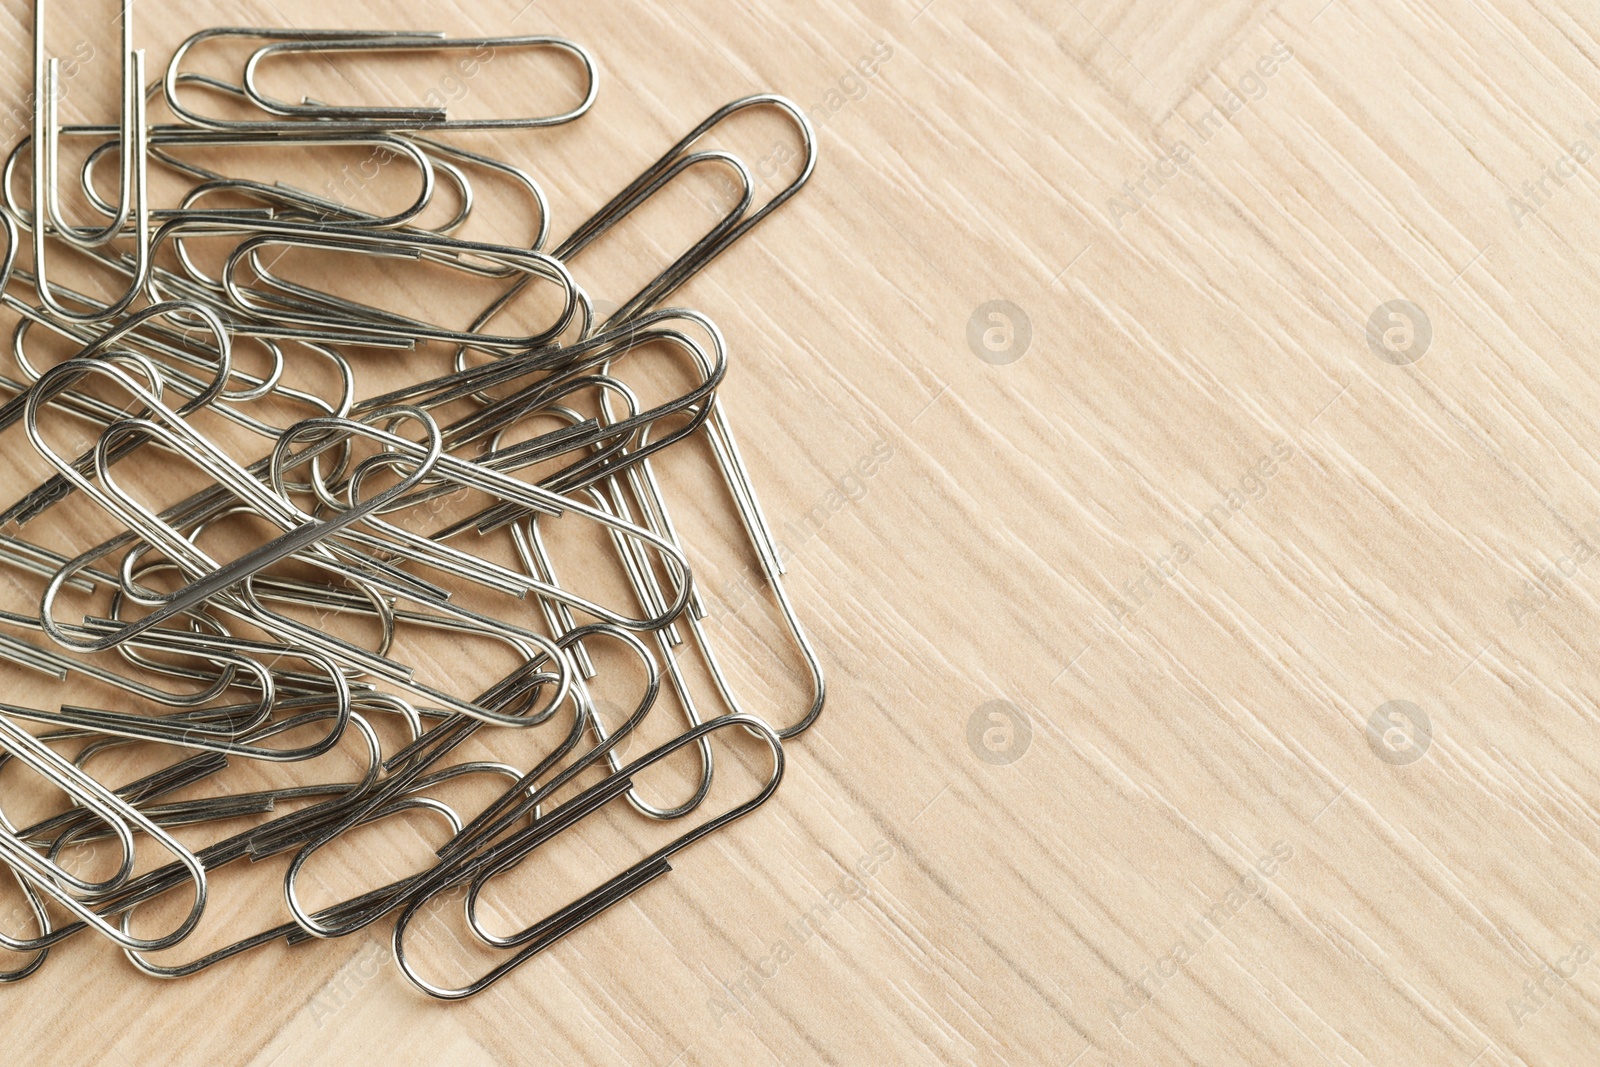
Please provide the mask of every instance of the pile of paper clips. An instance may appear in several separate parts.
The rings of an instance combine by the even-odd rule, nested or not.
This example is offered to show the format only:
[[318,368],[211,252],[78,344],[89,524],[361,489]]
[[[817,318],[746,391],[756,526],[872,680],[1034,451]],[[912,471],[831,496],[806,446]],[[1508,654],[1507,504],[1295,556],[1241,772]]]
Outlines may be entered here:
[[[723,335],[704,314],[662,304],[689,279],[794,195],[813,172],[815,141],[804,115],[781,96],[751,96],[717,110],[549,252],[547,199],[532,175],[512,164],[435,139],[439,131],[551,127],[580,118],[596,99],[596,66],[579,45],[547,36],[454,41],[432,33],[210,29],[185,41],[158,82],[149,83],[124,5],[121,125],[61,126],[59,61],[48,57],[36,13],[34,128],[5,164],[0,302],[19,316],[0,431],[18,424],[54,473],[0,514],[0,568],[39,613],[0,611],[0,653],[9,669],[108,687],[114,707],[0,705],[0,850],[34,930],[0,929],[0,948],[27,955],[6,982],[36,973],[54,946],[86,930],[111,942],[145,975],[183,977],[258,946],[345,936],[392,916],[394,959],[413,984],[440,999],[468,997],[669,870],[669,857],[764,803],[783,775],[782,743],[813,724],[824,702],[821,671],[781,584],[782,564],[716,393],[728,367]],[[582,101],[563,114],[460,122],[440,108],[289,104],[260,90],[258,68],[284,53],[370,54],[487,48],[540,51],[584,74]],[[684,443],[720,472],[721,500],[695,500],[697,515],[721,507],[762,573],[812,691],[786,723],[741,710],[703,624],[707,615],[651,458]],[[689,249],[612,314],[597,313],[573,260],[677,177],[701,165],[732,176],[740,194]],[[610,818],[677,826],[653,852],[510,935],[488,928],[479,902],[486,885],[603,808]],[[287,185],[227,177],[180,158],[185,145],[248,151],[350,145],[378,148],[420,176],[421,195],[405,212],[383,217]],[[494,298],[467,328],[442,326],[290,279],[278,260],[377,256],[494,287]],[[331,906],[310,907],[297,878],[312,855],[353,830],[408,811],[443,820],[451,834],[420,871]],[[228,864],[288,856],[281,924],[177,961],[166,956],[200,925],[211,876]],[[755,108],[788,118],[800,143],[796,177],[758,206],[752,173],[735,154],[694,146],[731,116]],[[407,929],[437,901],[459,902],[476,940],[502,954],[488,972],[448,988],[424,977],[407,949]],[[527,249],[452,238],[473,209],[472,173],[517,181],[539,207],[538,239]],[[478,693],[424,680],[395,650],[417,633],[443,634],[465,667],[489,641],[515,665]],[[359,781],[230,790],[226,771],[314,760],[344,745],[368,768]],[[622,594],[596,600],[560,582],[550,529],[560,520],[566,541],[605,553]],[[709,815],[715,732],[743,737],[754,792]],[[64,219],[59,151],[64,139],[88,150],[80,196],[102,216],[86,228]],[[681,804],[647,801],[633,779],[672,755],[697,761]],[[216,39],[255,47],[237,82],[183,70],[185,56]],[[675,693],[676,738],[624,761],[622,747],[667,690]],[[111,749],[147,752],[157,769],[112,788],[85,769]],[[670,362],[682,392],[648,407],[628,373]],[[498,334],[490,325],[525,291],[545,320],[529,335]],[[499,783],[466,812],[439,799],[443,784],[471,777]],[[63,255],[121,294],[99,299],[61,284]],[[109,841],[114,872],[72,873],[74,849]],[[170,207],[150,203],[155,168],[186,178],[190,191]],[[54,814],[20,827],[7,814],[22,793],[49,795]],[[419,226],[437,187],[451,186],[461,207],[443,226]],[[151,504],[150,470],[191,479],[177,504]],[[242,821],[248,828],[192,850],[174,832]],[[508,758],[461,758],[468,739],[503,738]],[[696,700],[682,666],[689,655],[712,685]],[[117,199],[101,192],[95,174],[115,159]],[[115,534],[84,548],[88,514]],[[311,365],[335,388],[290,386]],[[178,121],[151,125],[146,110],[161,99]],[[12,188],[31,165],[31,206]],[[381,381],[382,395],[363,396],[363,375]],[[44,369],[46,343],[69,355]],[[230,117],[204,115],[203,96]]]

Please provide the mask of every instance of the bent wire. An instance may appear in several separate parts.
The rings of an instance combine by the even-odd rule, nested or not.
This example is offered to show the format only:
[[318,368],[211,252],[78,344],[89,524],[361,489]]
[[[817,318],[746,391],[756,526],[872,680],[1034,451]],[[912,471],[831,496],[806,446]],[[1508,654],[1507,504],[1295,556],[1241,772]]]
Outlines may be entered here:
[[[651,751],[544,816],[531,827],[516,834],[471,860],[457,862],[456,881],[468,884],[467,911],[472,930],[486,945],[516,949],[512,956],[464,987],[443,987],[423,977],[405,954],[405,936],[426,897],[410,903],[397,918],[392,941],[395,961],[407,978],[422,991],[438,999],[460,1000],[480,993],[553,943],[670,870],[669,857],[756,809],[773,795],[784,773],[784,753],[778,737],[759,719],[745,716],[726,716],[697,726],[674,740]],[[627,791],[633,775],[710,733],[735,725],[762,738],[769,745],[773,768],[769,779],[753,797],[694,827],[564,907],[507,938],[486,937],[475,917],[475,904],[485,882],[522,862],[533,850],[603,808],[609,802]]]
[[[368,38],[340,41],[291,41],[269,44],[255,51],[244,67],[242,84],[250,99],[269,114],[327,122],[378,122],[421,123],[430,131],[530,129],[561,125],[579,119],[593,106],[598,92],[598,73],[593,59],[586,49],[564,38],[545,36],[451,39],[398,39]],[[568,110],[550,115],[522,118],[450,119],[444,107],[335,106],[309,100],[297,105],[268,96],[257,88],[256,77],[264,61],[275,56],[313,52],[323,58],[339,53],[379,53],[460,50],[473,49],[475,60],[487,49],[489,62],[500,49],[550,49],[577,58],[584,70],[586,85],[580,101]]]
[[[44,31],[48,3],[36,0],[34,8],[33,182],[34,201],[33,230],[35,289],[40,299],[56,317],[73,322],[102,322],[123,312],[138,298],[150,268],[147,129],[144,87],[145,53],[133,47],[132,1],[126,0],[120,5],[123,49],[123,106],[119,139],[123,147],[119,203],[110,225],[100,230],[79,231],[65,222],[60,212],[58,182],[59,170],[58,119],[59,59],[46,58]],[[46,275],[46,240],[52,234],[82,248],[95,248],[121,235],[132,213],[135,271],[133,282],[120,298],[104,308],[81,313],[61,305]]]
[[[666,302],[809,182],[818,146],[806,115],[785,98],[759,93],[718,108],[556,243],[558,201],[541,186],[543,151],[585,151],[565,126],[597,106],[598,64],[586,48],[557,36],[452,38],[435,31],[214,27],[188,36],[152,84],[122,0],[120,120],[102,125],[61,125],[62,66],[43,46],[49,4],[35,4],[32,121],[0,168],[0,305],[16,316],[0,397],[0,437],[45,477],[17,485],[0,519],[0,562],[25,601],[0,606],[0,674],[17,689],[0,708],[0,866],[24,904],[0,933],[1,985],[36,975],[65,941],[106,942],[142,976],[181,979],[275,942],[302,947],[392,919],[395,960],[417,990],[447,1001],[474,995],[669,871],[679,853],[765,804],[782,782],[786,743],[816,722],[826,694],[820,662],[783,581],[783,561],[719,393],[730,372],[729,339],[708,314]],[[541,114],[469,116],[442,101],[331,101],[280,88],[308,54],[382,70],[398,56],[475,66],[515,50],[563,78],[571,97]],[[671,837],[542,917],[491,930],[482,898],[514,870],[551,875],[550,841],[619,827]],[[793,650],[714,643],[720,600],[689,561],[730,544],[753,555]],[[366,864],[416,817],[441,820],[449,835],[414,873],[329,903],[308,899],[321,864]],[[191,940],[211,897],[210,873],[277,856],[288,857],[272,916]],[[797,174],[782,188],[763,187],[729,139],[737,115],[760,110],[786,119],[799,146]],[[423,976],[415,934],[447,910],[460,916],[464,937],[501,955],[489,971],[458,984]],[[674,245],[636,228],[710,174],[732,191]],[[793,707],[757,707],[740,690],[797,655],[809,692]],[[724,811],[718,786],[744,764],[712,749],[741,741],[767,747],[771,769]],[[604,240],[650,269],[615,293],[594,245]],[[230,76],[188,69],[192,52],[233,47],[245,56]],[[494,130],[496,145],[529,147],[520,159],[445,137]],[[354,159],[319,191],[299,169]],[[681,778],[663,801],[649,771],[668,760]],[[693,514],[725,535],[705,544],[674,519]],[[51,805],[28,826],[10,817],[43,796]],[[652,748],[634,759],[623,747],[648,732]],[[67,220],[64,205],[82,202],[94,221]],[[174,121],[149,123],[157,94]]]

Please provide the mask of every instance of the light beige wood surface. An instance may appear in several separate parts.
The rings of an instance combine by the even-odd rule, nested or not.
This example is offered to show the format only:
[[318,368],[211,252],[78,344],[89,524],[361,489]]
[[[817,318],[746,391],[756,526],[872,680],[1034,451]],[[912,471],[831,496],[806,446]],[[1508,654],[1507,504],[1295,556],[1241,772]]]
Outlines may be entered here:
[[[789,774],[772,804],[675,860],[676,870],[469,1003],[429,1002],[394,973],[384,927],[337,942],[256,952],[176,984],[143,979],[105,947],[77,938],[28,983],[0,991],[4,1063],[148,1064],[879,1063],[1574,1065],[1600,1060],[1600,694],[1592,651],[1600,602],[1600,374],[1594,370],[1600,11],[1533,0],[1207,2],[886,0],[857,4],[581,4],[141,0],[134,10],[154,70],[190,31],[212,24],[436,28],[458,34],[560,33],[593,48],[603,69],[599,103],[573,127],[463,139],[528,167],[546,184],[561,236],[719,104],[757,90],[787,93],[815,116],[822,161],[799,198],[677,295],[727,332],[732,366],[723,394],[772,522],[792,553],[790,587],[829,675],[829,704],[817,726],[788,747]],[[798,666],[740,584],[755,572],[732,551],[695,561],[743,680],[774,708],[802,699]],[[116,83],[110,4],[56,0],[51,45],[95,44],[69,106],[88,114]],[[13,2],[0,17],[4,101],[26,93],[30,8]],[[516,114],[525,76],[510,57],[470,79],[462,107]],[[410,62],[354,71],[346,100],[426,90],[430,67]],[[608,262],[641,281],[671,243],[635,235]],[[685,504],[696,526],[733,542],[730,509]],[[491,237],[522,242],[527,216],[485,210]],[[238,893],[275,903],[277,867],[238,882]],[[782,158],[756,136],[741,151],[763,179]],[[374,846],[370,863],[404,873],[406,859]]]

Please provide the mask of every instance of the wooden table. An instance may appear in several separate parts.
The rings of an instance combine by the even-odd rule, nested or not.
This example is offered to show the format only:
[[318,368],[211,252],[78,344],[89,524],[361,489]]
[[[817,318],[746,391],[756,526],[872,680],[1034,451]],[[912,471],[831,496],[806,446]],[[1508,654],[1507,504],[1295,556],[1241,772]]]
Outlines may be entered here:
[[[673,860],[676,870],[469,1003],[427,1001],[393,972],[385,926],[331,943],[261,950],[172,985],[141,978],[103,945],[71,942],[31,981],[4,992],[6,1062],[127,1064],[895,1063],[1544,1065],[1592,1063],[1600,1046],[1600,694],[1590,654],[1600,602],[1600,375],[1594,371],[1600,13],[1503,0],[1395,5],[1363,0],[790,4],[649,3],[627,11],[560,0],[471,4],[145,1],[134,10],[154,75],[183,36],[211,24],[435,28],[458,36],[561,33],[595,50],[603,81],[592,115],[561,129],[463,136],[546,181],[558,238],[720,104],[756,91],[786,93],[813,116],[821,163],[802,195],[675,296],[726,331],[732,365],[722,396],[789,564],[789,588],[828,673],[829,703],[817,726],[788,746],[788,775],[771,805]],[[804,699],[796,668],[734,552],[700,572],[744,681],[766,678],[773,707]],[[497,57],[464,77],[416,59],[356,69],[344,99],[378,102],[434,86],[479,114],[517,114],[524,60]],[[91,41],[68,113],[105,108],[117,81],[110,5],[56,0],[50,39],[58,55]],[[28,86],[29,11],[17,3],[5,15],[5,100],[21,102]],[[768,189],[789,153],[776,137],[737,149]],[[641,232],[608,253],[619,273],[671,243]],[[484,210],[493,236],[518,242],[527,217]],[[727,533],[734,513],[707,503],[693,519]],[[270,871],[240,891],[276,901]]]

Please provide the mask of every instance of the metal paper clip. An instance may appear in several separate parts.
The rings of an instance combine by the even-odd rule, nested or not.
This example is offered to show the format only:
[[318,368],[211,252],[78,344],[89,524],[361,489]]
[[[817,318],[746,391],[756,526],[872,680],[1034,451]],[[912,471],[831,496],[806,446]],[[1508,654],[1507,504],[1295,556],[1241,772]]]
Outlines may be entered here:
[[770,778],[755,796],[696,826],[572,903],[508,938],[488,938],[474,919],[473,931],[488,943],[517,950],[510,958],[467,986],[455,988],[439,986],[422,977],[405,955],[405,934],[427,897],[414,902],[398,915],[393,936],[395,962],[412,983],[428,995],[445,1000],[463,999],[482,992],[536,954],[670,870],[669,857],[756,809],[772,795],[782,778],[785,754],[777,737],[761,720],[745,716],[726,716],[695,727],[678,738],[650,752],[550,813],[464,868],[459,877],[469,885],[469,916],[486,881],[520,862],[537,847],[626,792],[634,775],[685,745],[728,726],[740,726],[768,742],[774,764]]
[[[488,130],[550,127],[571,122],[588,112],[598,93],[598,73],[592,57],[581,46],[562,38],[546,36],[517,37],[454,39],[365,38],[357,40],[292,41],[266,45],[253,54],[244,68],[243,85],[251,100],[270,114],[319,122],[382,123],[402,128],[415,126],[432,130]],[[275,99],[259,90],[255,79],[261,65],[271,57],[314,52],[323,56],[340,53],[385,53],[448,50],[497,51],[501,49],[547,49],[563,52],[578,59],[584,69],[587,84],[580,102],[569,110],[546,116],[470,120],[450,119],[444,107],[335,106],[309,101],[298,105]]]
[[[126,0],[121,5],[123,53],[123,107],[120,141],[123,147],[119,205],[110,225],[100,230],[79,231],[66,224],[60,213],[57,183],[59,167],[58,136],[59,59],[46,59],[44,31],[47,3],[35,0],[33,168],[34,216],[32,221],[36,291],[51,313],[66,321],[87,322],[105,321],[127,309],[140,293],[151,262],[148,239],[149,221],[145,96],[143,91],[145,64],[144,52],[133,47],[132,4]],[[46,248],[48,231],[80,247],[92,248],[121,235],[132,213],[135,271],[134,283],[109,307],[84,313],[71,310],[60,303],[46,277]]]

